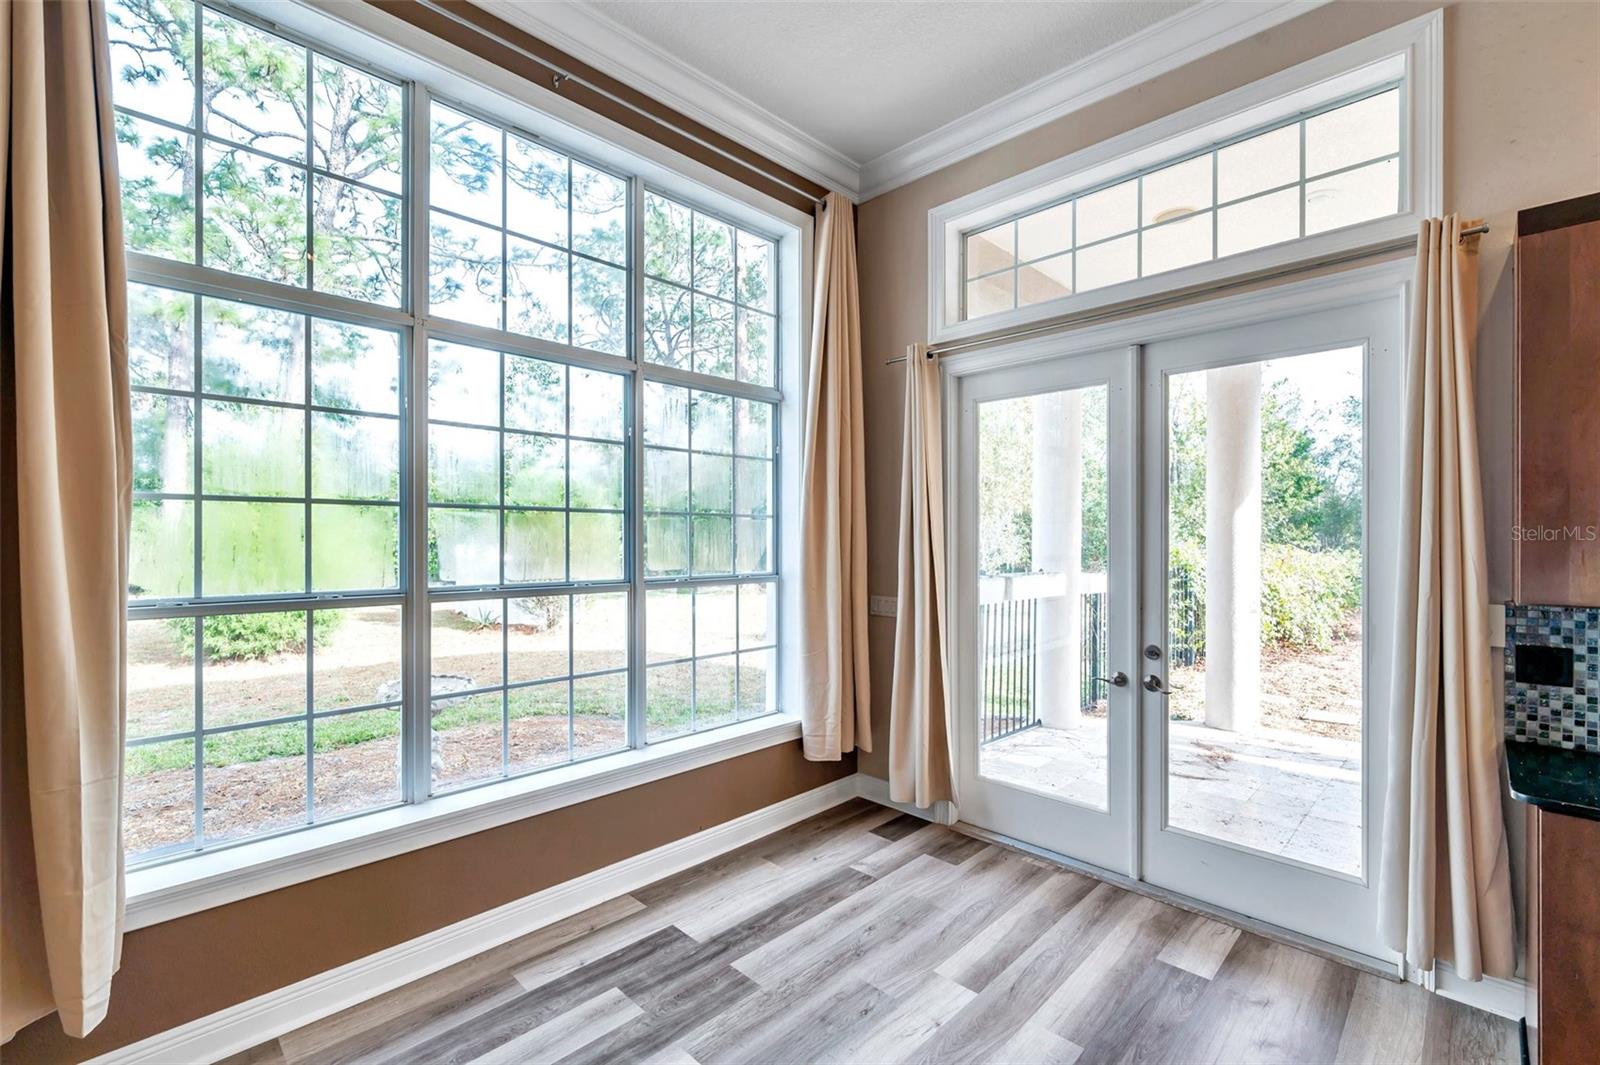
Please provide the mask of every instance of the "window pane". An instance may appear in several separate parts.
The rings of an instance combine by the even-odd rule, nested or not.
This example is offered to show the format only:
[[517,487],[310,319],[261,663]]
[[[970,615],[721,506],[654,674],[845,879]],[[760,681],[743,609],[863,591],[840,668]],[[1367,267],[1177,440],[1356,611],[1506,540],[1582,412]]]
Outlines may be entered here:
[[771,386],[773,382],[776,318],[762,313],[740,308],[737,315],[739,323],[736,378],[740,381]]
[[1073,294],[1073,257],[1070,253],[1034,262],[1021,267],[1017,272],[1018,294],[1018,306],[1025,306]]
[[566,466],[565,443],[560,438],[507,433],[504,440],[504,455],[505,501],[507,505],[547,507],[563,507],[566,501]]
[[[275,611],[259,613],[219,615],[203,618],[201,632],[204,657],[202,673],[203,725],[208,728],[305,715],[309,663],[306,652],[307,618],[305,611]],[[194,621],[184,618],[184,626],[192,626]]]
[[1310,118],[1305,124],[1306,175],[1311,176],[1399,152],[1399,89],[1394,89]]
[[320,405],[389,413],[399,413],[400,336],[396,333],[326,320],[314,320],[312,330],[312,356],[313,360],[312,401]]
[[659,196],[647,193],[645,199],[645,269],[648,274],[684,285],[690,284],[690,209]]
[[1206,261],[1212,258],[1212,213],[1206,212],[1143,231],[1142,274],[1147,276]]
[[572,165],[572,246],[574,250],[619,264],[625,263],[627,238],[627,183],[622,179],[574,161]]
[[205,737],[203,747],[205,760],[203,829],[206,843],[212,844],[305,825],[309,815],[306,792],[306,727],[301,722],[215,734]]
[[305,170],[246,150],[213,143],[207,145],[204,185],[204,253],[206,266],[299,287],[305,283],[307,247],[303,221],[306,210]]
[[305,317],[293,313],[216,298],[202,298],[202,387],[207,392],[288,403],[300,403],[304,398]]
[[1142,178],[1142,225],[1148,226],[1178,218],[1209,208],[1212,204],[1212,157],[1209,153],[1148,174]]
[[570,517],[571,539],[571,580],[577,581],[621,579],[624,575],[623,558],[623,519],[621,514],[589,513],[573,513]]
[[650,664],[690,658],[694,652],[694,588],[663,588],[648,590],[646,610],[647,660]]
[[192,126],[195,98],[192,71],[194,51],[194,6],[187,2],[157,5],[128,0],[112,0],[106,5],[115,103],[180,125]]
[[184,619],[130,620],[127,632],[127,689],[126,734],[129,740],[194,731],[195,723],[194,629],[192,620]]
[[1070,201],[1029,215],[1018,221],[1018,260],[1024,262],[1044,257],[1069,249],[1073,239],[1073,206]]
[[496,352],[471,346],[429,341],[428,414],[430,419],[492,426],[498,424],[500,357]]
[[966,312],[969,319],[1013,309],[1015,292],[1015,274],[1006,272],[966,283]]
[[566,542],[565,516],[562,512],[542,511],[513,511],[505,514],[505,581],[509,583],[537,583],[566,580],[565,554]]
[[1015,223],[1008,222],[999,226],[968,235],[966,246],[966,276],[970,279],[1015,265]]
[[683,515],[649,516],[645,520],[646,576],[680,576],[688,573],[689,540],[688,517]]
[[733,572],[732,519],[721,516],[696,516],[692,523],[693,569],[694,574],[720,574]]
[[305,507],[298,503],[236,502],[205,501],[203,506],[202,579],[205,596],[274,594],[305,590]]
[[568,343],[568,281],[569,255],[563,251],[510,236],[507,240],[507,328],[514,332],[560,343]]
[[510,622],[507,632],[507,679],[510,684],[569,676],[570,633],[569,628],[569,595],[509,598],[508,607]]
[[502,219],[501,186],[501,133],[497,128],[434,102],[432,109],[431,160],[429,195],[430,205],[492,225],[499,225]]
[[696,390],[693,394],[691,420],[691,444],[696,451],[708,451],[726,454],[732,451],[732,420],[731,416],[732,400],[728,396]]
[[398,194],[402,191],[402,164],[403,92],[399,86],[322,56],[314,56],[313,139],[314,162],[336,174]]
[[739,458],[736,462],[737,471],[736,494],[736,512],[744,514],[766,515],[771,512],[771,463],[767,460]]
[[647,279],[645,289],[646,357],[649,361],[688,370],[690,364],[691,339],[690,294],[686,289]]
[[1138,276],[1138,247],[1136,235],[1131,235],[1087,248],[1077,251],[1076,288],[1082,292],[1133,279]]
[[298,410],[245,403],[206,400],[203,404],[202,437],[203,491],[210,494],[260,496],[302,496],[305,492],[304,461],[304,415]]
[[313,707],[318,712],[400,701],[403,639],[402,609],[399,605],[313,611]]
[[431,613],[430,638],[432,690],[437,710],[440,697],[449,693],[501,686],[504,682],[502,615],[502,599],[491,598],[434,604]]
[[577,595],[573,597],[573,616],[574,671],[580,673],[627,668],[631,619],[628,612],[628,594],[620,592]]
[[356,185],[318,175],[315,180],[313,272],[317,291],[399,307],[404,274],[401,253],[402,210],[400,198],[376,193]]
[[735,356],[734,325],[734,309],[731,303],[701,295],[695,294],[692,301],[694,350],[693,367],[694,372],[726,377],[733,377]]
[[741,455],[766,456],[771,454],[772,441],[771,422],[773,404],[750,400],[736,400],[736,450]]
[[693,727],[693,667],[690,662],[651,667],[646,672],[646,739],[652,742],[689,732]]
[[773,646],[776,642],[774,609],[776,597],[774,584],[743,584],[738,586],[738,600],[739,622],[738,646],[742,650]]
[[434,700],[432,714],[433,787],[437,791],[449,790],[467,784],[500,776],[503,771],[503,690],[476,695]]
[[134,391],[132,395],[133,471],[135,491],[147,492],[186,493],[192,491],[193,472],[194,420],[193,401],[188,398]]
[[771,519],[740,517],[735,519],[737,541],[736,550],[736,569],[741,574],[770,572],[773,568],[771,561]]
[[718,456],[696,453],[691,460],[691,493],[692,509],[696,512],[710,512],[727,513],[732,511],[732,460],[725,456]]
[[572,343],[576,346],[618,355],[626,355],[628,348],[627,323],[627,276],[625,270],[580,258],[574,258],[572,284]]
[[736,656],[730,654],[714,658],[697,660],[695,667],[695,711],[694,724],[697,731],[731,723],[736,717]]
[[514,134],[508,134],[507,175],[507,220],[509,228],[526,236],[558,246],[566,246],[568,234],[568,158]]
[[1300,189],[1288,188],[1219,209],[1217,228],[1217,255],[1221,257],[1296,238],[1299,234]]
[[124,848],[129,861],[190,848],[194,845],[194,760],[195,744],[192,738],[159,743],[128,746],[124,753],[124,776],[122,801]]
[[294,161],[305,161],[307,132],[304,121],[308,59],[306,49],[208,8],[204,10],[203,49],[204,96],[206,100],[205,129],[208,134]]
[[646,443],[666,447],[687,448],[689,444],[688,421],[689,391],[684,388],[646,380],[645,385],[644,435]]
[[493,510],[452,510],[429,506],[428,510],[430,583],[435,586],[472,586],[492,584],[499,581],[499,519]]
[[193,326],[194,296],[174,290],[139,284],[129,284],[128,291],[129,361],[132,385],[184,389],[193,388],[195,359]]
[[518,773],[567,762],[570,757],[569,709],[570,685],[564,680],[556,683],[543,683],[511,690],[507,693],[509,722],[508,746],[509,752],[508,772]]
[[398,804],[400,800],[400,754],[401,714],[396,709],[380,709],[313,719],[313,813],[317,822]]
[[774,653],[769,650],[751,652],[741,652],[738,657],[739,678],[738,716],[741,720],[760,716],[777,711],[775,684]]
[[775,309],[774,265],[774,245],[764,238],[740,231],[737,236],[737,248],[739,279],[738,299],[740,303],[770,312]]
[[1077,242],[1079,247],[1133,229],[1137,222],[1138,180],[1130,180],[1080,198],[1077,202]]
[[319,504],[312,506],[312,573],[313,591],[387,590],[398,587],[398,528],[399,510],[397,506]]
[[120,113],[116,117],[119,174],[124,222],[124,238],[128,249],[187,263],[194,260],[196,218],[192,176],[194,165],[194,136]]
[[1398,209],[1399,165],[1396,159],[1384,161],[1309,182],[1305,185],[1305,226],[1307,235],[1321,232],[1396,213]]
[[439,425],[429,428],[429,499],[436,502],[453,503],[496,504],[500,502],[499,481],[499,434],[490,431]]
[[623,404],[625,377],[617,374],[594,371],[574,367],[571,372],[571,435],[619,440],[624,437]]
[[571,506],[578,508],[621,510],[623,505],[623,486],[624,452],[623,445],[573,441],[570,445],[571,479]]
[[733,227],[700,214],[695,214],[693,228],[693,288],[730,301],[734,297]]
[[644,506],[647,511],[669,511],[684,512],[688,511],[689,455],[685,452],[647,448],[645,454],[645,473]]
[[[560,364],[508,353],[505,357],[505,420],[508,428],[558,434],[563,434],[568,430],[565,415],[568,368]],[[485,392],[484,405],[480,407],[480,417],[491,417],[495,405],[493,391]]]
[[726,653],[736,649],[737,630],[736,609],[736,587],[731,585],[720,587],[701,587],[696,590],[694,598],[694,646],[696,655],[701,656]]
[[1217,154],[1218,202],[1226,202],[1269,189],[1296,182],[1300,177],[1299,167],[1300,131],[1297,123],[1221,148]]
[[491,327],[501,326],[501,270],[502,264],[501,235],[498,231],[433,211],[430,224],[429,285],[430,311],[439,316]]
[[572,684],[573,706],[573,759],[580,759],[627,748],[626,712],[628,700],[627,674],[613,673],[599,676],[577,678]]
[[129,556],[129,595],[135,599],[184,597],[193,593],[194,563],[194,504],[188,501],[172,500],[137,500],[133,503]]
[[396,419],[316,412],[312,414],[312,495],[321,498],[399,500],[399,423]]

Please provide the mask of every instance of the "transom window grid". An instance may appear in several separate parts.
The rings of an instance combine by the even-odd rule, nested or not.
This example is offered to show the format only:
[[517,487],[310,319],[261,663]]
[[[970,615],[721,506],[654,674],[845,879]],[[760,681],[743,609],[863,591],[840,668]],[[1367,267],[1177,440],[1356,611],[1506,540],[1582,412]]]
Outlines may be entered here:
[[[1125,176],[1005,220],[961,234],[961,318],[970,319],[1141,278],[1390,215],[1400,210],[1403,145],[1401,83],[1389,83]],[[1358,133],[1355,153],[1338,159],[1338,150],[1308,150],[1308,129],[1342,120],[1366,121],[1369,139],[1383,147],[1362,151]],[[1283,138],[1288,150],[1262,162],[1261,170],[1278,174],[1258,184],[1224,179],[1223,157],[1235,155],[1238,168],[1250,165],[1249,150]],[[1054,221],[1052,234],[1024,232],[1029,221]],[[1353,185],[1354,197],[1337,205],[1339,179]],[[1197,202],[1181,203],[1183,186],[1203,190]],[[1164,181],[1168,188],[1152,195],[1149,186]]]
[[[644,615],[639,415],[647,372],[777,404],[777,389],[643,365],[632,358],[642,326],[631,313],[644,279],[627,264],[641,262],[643,182],[627,181],[622,355],[427,316],[429,221],[426,166],[430,103],[426,89],[379,75],[342,58],[330,61],[395,88],[403,97],[396,199],[401,204],[398,296],[327,292],[316,280],[317,245],[308,220],[304,279],[230,269],[205,253],[206,203],[190,181],[192,238],[170,245],[130,240],[133,290],[162,290],[187,307],[194,337],[185,380],[140,380],[135,366],[136,404],[188,403],[186,483],[168,484],[158,463],[144,462],[153,481],[139,490],[135,513],[172,506],[192,513],[193,541],[182,548],[193,561],[173,582],[134,591],[130,607],[135,675],[163,658],[186,682],[138,690],[144,717],[129,726],[129,767],[160,776],[156,791],[132,796],[141,832],[129,836],[129,861],[141,865],[268,836],[647,743],[645,724]],[[622,429],[598,435],[519,432],[499,411],[498,437],[560,438],[564,446],[599,444],[624,449],[620,508],[584,508],[621,521],[622,569],[596,582],[566,572],[559,581],[530,585],[498,577],[483,586],[426,588],[427,461],[427,350],[433,341],[476,346],[500,361],[538,358],[568,374],[615,375],[622,381]],[[510,675],[467,691],[434,676],[428,638],[436,609],[487,600],[501,602],[499,638],[509,649],[523,634],[517,602],[568,601],[606,603],[620,614],[606,666],[584,665],[584,648],[571,642],[565,675],[521,681]],[[303,584],[247,594],[204,578],[205,508],[237,502],[301,511],[305,530]],[[301,335],[296,394],[289,399],[217,389],[207,382],[201,319],[211,303],[294,319]],[[207,404],[294,420],[302,451],[293,493],[209,489],[205,453]],[[394,428],[394,491],[324,493],[316,458],[322,418]],[[381,512],[395,527],[383,579],[324,587],[316,562],[323,508]],[[452,749],[450,727],[472,714],[439,714],[481,695],[498,698],[499,759],[465,774],[429,768]],[[350,359],[336,377],[353,398],[328,400],[311,333],[323,326],[392,337],[399,345],[375,390],[370,353]],[[229,816],[228,785],[262,755],[273,761],[273,798],[243,822]],[[519,721],[548,716],[563,685],[566,741],[529,758],[517,747]],[[230,20],[282,43],[276,33],[224,8],[124,0],[112,11],[188,9],[198,25]],[[329,685],[351,687],[327,671],[348,657],[353,642],[384,647],[381,663],[359,662],[360,686],[328,702]],[[250,685],[224,675],[268,672],[276,693],[264,702],[239,697],[224,719],[214,711]],[[183,124],[125,103],[134,90],[118,79],[118,112],[176,131],[194,133],[192,117]],[[374,754],[359,777],[341,766],[352,736]],[[770,664],[764,713],[776,712],[776,654]],[[291,44],[313,71],[327,57],[306,45]],[[495,468],[499,492],[506,492],[502,443]],[[775,529],[765,571],[775,590]],[[259,794],[262,781],[243,779],[243,793]],[[255,652],[265,637],[278,642],[266,657]],[[759,716],[747,699],[737,719]],[[470,417],[460,427],[486,428]]]

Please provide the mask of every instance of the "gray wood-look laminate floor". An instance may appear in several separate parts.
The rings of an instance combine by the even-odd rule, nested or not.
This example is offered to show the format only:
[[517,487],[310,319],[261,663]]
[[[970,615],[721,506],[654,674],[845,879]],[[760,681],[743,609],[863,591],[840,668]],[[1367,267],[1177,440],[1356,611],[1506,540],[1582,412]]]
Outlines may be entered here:
[[252,1063],[793,1062],[1370,1062],[1516,1062],[1517,1035],[1510,1022],[1266,939],[1010,850],[861,801],[852,801],[723,857],[588,911],[252,1049],[233,1060]]

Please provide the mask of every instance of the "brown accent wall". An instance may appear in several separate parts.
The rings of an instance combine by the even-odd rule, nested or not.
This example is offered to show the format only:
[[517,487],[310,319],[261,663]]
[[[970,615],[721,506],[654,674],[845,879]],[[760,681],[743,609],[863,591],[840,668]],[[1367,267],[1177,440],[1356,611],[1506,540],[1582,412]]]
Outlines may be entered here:
[[65,1037],[54,1015],[21,1030],[0,1054],[7,1063],[79,1062],[365,956],[847,776],[854,771],[854,757],[833,763],[806,762],[794,741],[565,808],[128,933],[107,1019],[82,1041]]
[[[370,4],[438,37],[576,102],[591,111],[635,131],[795,208],[811,212],[815,199],[829,190],[763,157],[754,150],[703,125],[464,0],[438,0],[443,6],[491,36],[476,33],[448,16],[410,0],[366,0]],[[571,79],[555,83],[556,66],[640,107],[702,140],[812,194],[809,198],[763,176],[759,171],[743,166]],[[531,60],[517,50],[496,42],[494,38],[508,41],[555,66]]]
[[[894,595],[904,371],[883,361],[927,335],[927,213],[929,209],[1445,5],[1445,209],[1487,219],[1493,228],[1481,243],[1478,396],[1492,598],[1499,602],[1510,594],[1513,509],[1513,309],[1510,259],[1517,209],[1595,191],[1600,185],[1600,4],[1527,2],[1428,4],[1340,0],[866,202],[857,210],[863,332],[870,592]],[[870,623],[872,666],[878,678],[890,675],[894,620],[874,617]],[[874,691],[874,733],[887,736],[889,685],[881,682]],[[887,776],[887,744],[859,757],[862,772]]]

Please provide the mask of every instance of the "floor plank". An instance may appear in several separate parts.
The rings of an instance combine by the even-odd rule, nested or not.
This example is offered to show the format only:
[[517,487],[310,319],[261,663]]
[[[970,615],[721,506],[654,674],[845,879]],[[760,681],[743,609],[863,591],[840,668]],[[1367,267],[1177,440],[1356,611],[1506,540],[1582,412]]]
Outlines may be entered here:
[[530,1062],[716,1065],[739,1063],[1072,1063],[1427,1062],[1510,1065],[1517,1060],[1514,1025],[1411,986],[1389,981],[891,809],[855,800],[737,850],[236,1055],[229,1065],[410,1063],[488,1065]]

